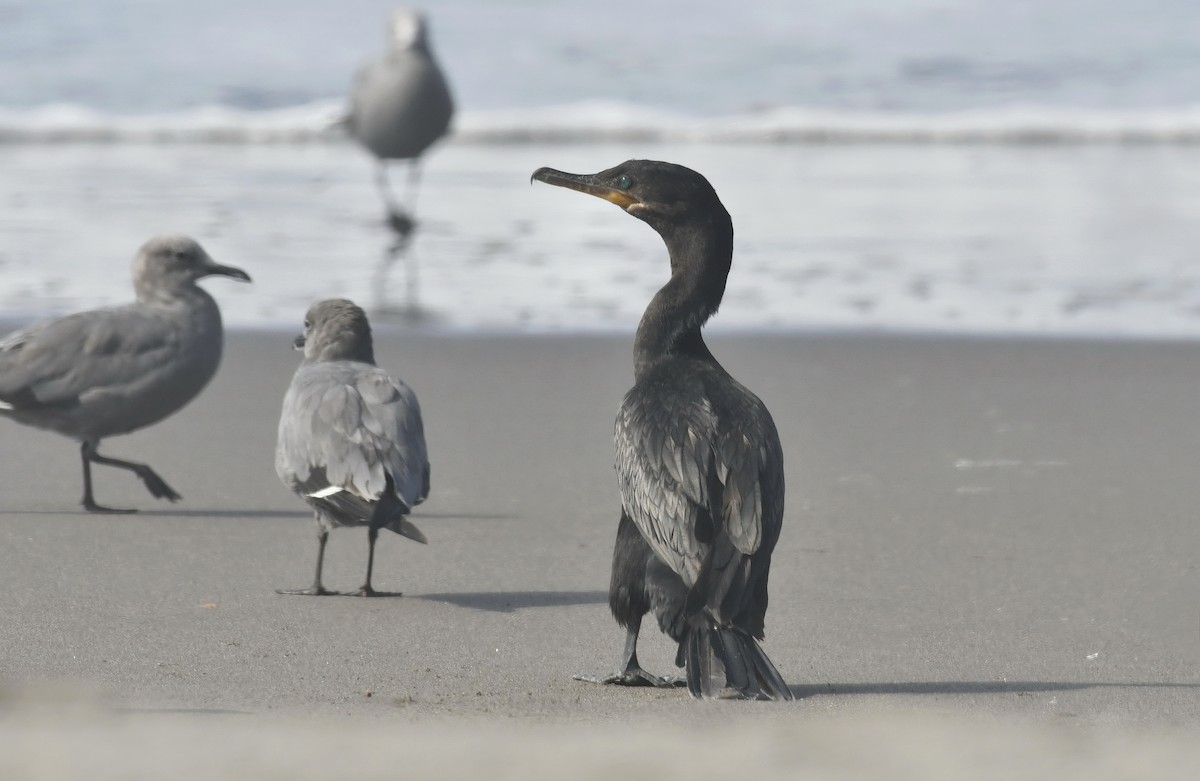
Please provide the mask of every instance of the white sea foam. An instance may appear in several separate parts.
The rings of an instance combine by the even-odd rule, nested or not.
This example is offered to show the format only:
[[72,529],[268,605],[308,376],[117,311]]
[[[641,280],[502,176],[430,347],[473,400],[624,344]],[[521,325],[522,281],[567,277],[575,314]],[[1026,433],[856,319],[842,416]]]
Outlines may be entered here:
[[[1135,111],[1025,107],[932,113],[872,112],[786,107],[711,118],[691,116],[611,101],[590,101],[531,109],[462,111],[456,121],[453,140],[458,143],[491,144],[583,143],[733,143],[812,144],[897,143],[926,144],[1080,144],[1095,143],[1200,144],[1200,107]],[[136,143],[288,144],[344,141],[338,122],[345,110],[341,101],[327,100],[285,108],[250,110],[221,106],[193,108],[170,113],[134,114],[109,113],[78,105],[56,104],[27,109],[0,109],[0,144],[97,143]]]
[[735,260],[724,303],[713,325],[719,329],[911,329],[949,332],[1200,337],[1200,274],[1193,259],[1200,233],[1200,146],[1119,145],[1073,148],[1026,145],[844,145],[840,146],[695,144],[654,150],[640,143],[601,145],[447,145],[430,155],[423,180],[417,233],[410,255],[419,285],[410,291],[405,260],[381,265],[390,242],[366,154],[348,144],[301,145],[138,144],[0,146],[0,236],[0,316],[15,321],[129,300],[128,257],[151,232],[178,231],[194,234],[218,260],[244,267],[256,278],[253,286],[208,283],[232,326],[295,326],[317,297],[346,296],[378,312],[444,329],[599,330],[630,332],[669,270],[661,241],[648,227],[595,199],[528,181],[538,166],[593,172],[639,154],[657,154],[700,170],[713,182],[735,222]]

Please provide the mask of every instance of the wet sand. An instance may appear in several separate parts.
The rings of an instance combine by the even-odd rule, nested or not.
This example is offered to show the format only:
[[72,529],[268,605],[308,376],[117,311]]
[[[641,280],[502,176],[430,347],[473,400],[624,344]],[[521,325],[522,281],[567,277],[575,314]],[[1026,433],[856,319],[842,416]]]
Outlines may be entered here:
[[[659,236],[617,209],[528,180],[541,165],[581,172],[602,170],[630,158],[665,158],[700,171],[713,183],[736,225],[735,258],[719,320],[722,326],[771,330],[911,328],[948,332],[1091,334],[1200,337],[1200,282],[1191,271],[1200,235],[1200,148],[1197,144],[1058,145],[1054,144],[480,144],[450,142],[430,155],[420,183],[420,229],[404,259],[393,257],[368,155],[349,144],[0,144],[0,235],[0,309],[6,317],[40,316],[126,302],[130,297],[128,260],[152,231],[182,231],[197,238],[216,260],[248,269],[256,284],[205,283],[220,302],[226,322],[246,329],[291,324],[317,294],[346,296],[373,308],[419,302],[439,328],[632,332],[649,298],[666,280],[667,259]],[[406,283],[411,272],[420,281],[413,294]]]
[[[639,753],[675,746],[705,767],[719,767],[724,730],[766,775],[804,767],[824,777],[871,764],[858,753],[877,744],[880,767],[953,768],[1041,757],[1066,770],[1118,769],[1115,746],[1194,769],[1200,717],[1200,529],[1196,511],[1200,432],[1200,346],[1186,343],[987,340],[827,335],[712,338],[717,357],[773,409],[787,456],[788,510],[772,576],[765,648],[799,696],[795,704],[695,703],[684,692],[605,688],[574,682],[572,673],[610,670],[623,640],[606,607],[608,565],[619,505],[610,460],[612,415],[630,380],[629,337],[416,337],[384,331],[377,337],[379,362],[406,378],[422,400],[433,467],[433,494],[412,518],[431,541],[426,548],[390,534],[380,538],[375,586],[406,594],[382,599],[284,597],[273,588],[308,584],[316,548],[311,516],[273,475],[272,454],[279,403],[297,359],[287,333],[235,333],[216,381],[194,405],[157,427],[105,444],[104,453],[150,462],[185,498],[177,505],[157,503],[126,472],[98,469],[97,499],[143,510],[132,517],[83,514],[77,447],[62,437],[0,424],[0,587],[5,595],[0,652],[0,761],[26,777],[72,777],[43,746],[75,740],[80,767],[188,756],[307,764],[295,777],[314,777],[338,755],[355,754],[360,777],[375,777],[372,762],[419,756],[446,760],[426,777],[461,777],[473,756],[500,779],[552,742],[565,748],[542,768],[625,768],[611,747],[628,739]],[[344,530],[331,535],[325,578],[333,588],[357,588],[365,566],[365,531]],[[640,656],[649,670],[669,672],[673,649],[648,625]],[[770,751],[754,751],[760,727],[779,739]],[[666,730],[659,743],[636,732]]]

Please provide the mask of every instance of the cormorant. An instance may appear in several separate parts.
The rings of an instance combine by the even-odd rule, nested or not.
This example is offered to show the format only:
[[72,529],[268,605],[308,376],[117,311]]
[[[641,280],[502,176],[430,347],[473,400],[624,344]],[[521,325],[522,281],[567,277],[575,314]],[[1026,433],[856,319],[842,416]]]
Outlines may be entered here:
[[616,465],[622,508],[613,557],[609,599],[614,618],[628,631],[620,670],[599,682],[627,685],[674,685],[673,681],[649,674],[637,663],[636,646],[643,614],[653,611],[662,631],[678,643],[677,666],[686,667],[686,682],[691,696],[790,700],[794,695],[755,640],[763,638],[769,566],[784,514],[784,477],[781,446],[773,419],[764,404],[721,366],[704,343],[700,328],[721,303],[732,258],[733,232],[731,219],[708,180],[693,170],[661,161],[631,160],[594,175],[578,175],[540,167],[532,179],[602,197],[652,226],[670,251],[671,278],[652,299],[640,322],[634,342],[634,385],[621,404],[615,424]]
[[[385,55],[367,63],[357,72],[345,124],[351,136],[377,159],[376,181],[388,212],[389,223],[403,240],[415,229],[415,200],[419,177],[419,157],[447,132],[454,112],[450,90],[429,45],[427,25],[423,13],[404,8],[394,13],[390,27],[389,50]],[[388,160],[410,160],[407,213],[392,197],[387,179]]]
[[141,429],[173,414],[197,396],[215,374],[222,356],[223,330],[219,308],[211,296],[195,283],[204,276],[221,275],[248,282],[251,277],[240,269],[215,263],[197,242],[186,236],[153,237],[141,247],[133,263],[133,282],[137,301],[123,306],[82,312],[29,325],[0,341],[0,414],[21,423],[57,432],[80,441],[84,484],[82,506],[90,512],[130,513],[136,510],[110,508],[95,503],[91,477],[91,463],[113,466],[135,473],[154,497],[177,502],[181,497],[149,465],[103,456],[98,451],[100,440]]
[[372,336],[368,320],[362,309],[346,299],[331,299],[315,303],[306,314],[304,334],[295,338],[295,348],[304,350],[304,358],[284,398],[278,432],[275,469],[282,482],[303,498],[315,511],[319,547],[313,586],[305,589],[277,590],[282,594],[321,595],[337,593],[324,589],[321,578],[325,546],[330,528],[367,525],[369,548],[365,583],[354,595],[378,596],[371,584],[374,552],[378,531],[383,528],[425,544],[423,533],[404,516],[430,493],[430,474],[420,409],[416,396],[406,384],[375,365]]

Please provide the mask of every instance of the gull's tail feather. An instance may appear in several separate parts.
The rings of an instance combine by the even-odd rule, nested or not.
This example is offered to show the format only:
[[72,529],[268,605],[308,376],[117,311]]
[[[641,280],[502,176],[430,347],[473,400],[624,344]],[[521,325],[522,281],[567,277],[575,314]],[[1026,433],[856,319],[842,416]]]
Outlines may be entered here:
[[400,535],[424,544],[428,543],[427,539],[419,529],[405,517],[397,517],[382,527],[390,530]]

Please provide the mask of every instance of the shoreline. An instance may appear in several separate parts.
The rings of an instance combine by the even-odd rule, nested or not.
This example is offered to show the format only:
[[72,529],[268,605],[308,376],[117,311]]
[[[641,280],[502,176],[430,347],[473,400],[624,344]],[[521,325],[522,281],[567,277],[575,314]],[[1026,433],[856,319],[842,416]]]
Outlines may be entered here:
[[[878,327],[823,325],[781,327],[708,324],[704,329],[705,338],[714,342],[747,340],[790,341],[838,341],[857,342],[891,340],[902,342],[924,342],[1040,344],[1189,345],[1200,343],[1200,334],[1084,331],[1015,331],[923,328],[919,327]],[[519,327],[437,326],[424,327],[402,324],[368,311],[373,334],[382,338],[460,341],[578,340],[603,341],[627,339],[631,347],[638,323],[617,325],[607,328],[560,328],[524,329]],[[301,331],[304,311],[300,311],[296,323],[267,323],[225,325],[226,340],[281,335],[295,336]],[[0,316],[0,337],[42,320],[67,316],[71,311],[22,319]]]
[[[316,297],[345,296],[369,310],[452,330],[633,330],[646,304],[668,275],[664,248],[653,232],[609,208],[528,184],[530,172],[545,163],[569,170],[592,170],[651,153],[640,144],[532,146],[502,150],[450,145],[431,155],[422,188],[421,227],[405,257],[395,256],[371,180],[369,157],[351,148],[195,147],[0,148],[0,160],[13,170],[0,188],[0,201],[13,203],[0,225],[13,238],[1,259],[6,272],[0,294],[6,312],[73,311],[129,301],[128,257],[152,232],[179,231],[196,237],[215,258],[244,267],[256,278],[253,287],[207,284],[231,326],[298,322]],[[699,144],[679,147],[670,157],[708,176],[735,220],[735,264],[714,330],[809,327],[1020,333],[1200,334],[1200,290],[1186,248],[1197,245],[1196,181],[1186,175],[1199,159],[1195,148],[1052,149],[734,147]],[[190,186],[180,189],[167,171],[188,170]]]

